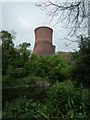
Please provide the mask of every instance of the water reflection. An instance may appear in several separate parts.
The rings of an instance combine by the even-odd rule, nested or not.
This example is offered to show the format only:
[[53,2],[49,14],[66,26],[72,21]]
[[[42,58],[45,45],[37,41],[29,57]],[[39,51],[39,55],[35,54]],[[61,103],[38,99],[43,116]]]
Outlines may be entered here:
[[48,89],[36,87],[14,87],[10,88],[2,88],[2,102],[3,108],[4,108],[6,101],[10,102],[15,99],[20,98],[18,97],[26,95],[28,98],[29,99],[33,99],[34,101],[38,101],[42,102],[47,99],[47,94],[46,94],[48,90]]

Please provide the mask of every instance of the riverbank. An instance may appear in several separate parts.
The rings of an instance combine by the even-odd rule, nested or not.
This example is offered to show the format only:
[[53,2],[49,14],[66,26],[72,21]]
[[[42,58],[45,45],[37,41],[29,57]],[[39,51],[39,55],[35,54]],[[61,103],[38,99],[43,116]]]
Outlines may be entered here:
[[4,108],[5,105],[7,101],[10,102],[16,99],[25,95],[26,96],[30,99],[35,99],[33,100],[43,102],[47,97],[47,92],[49,89],[49,87],[47,83],[43,82],[41,82],[43,83],[39,82],[35,85],[31,85],[19,86],[10,87],[12,86],[8,87],[10,86],[6,87],[3,87],[2,90],[2,107]]
[[27,77],[19,79],[16,79],[8,80],[5,78],[3,78],[3,79],[2,83],[3,81],[2,86],[4,88],[8,88],[11,87],[9,88],[14,87],[12,88],[16,87],[14,88],[19,87],[30,87],[34,86],[43,87],[49,87],[51,83],[49,79],[45,78],[43,78],[35,76],[27,76]]

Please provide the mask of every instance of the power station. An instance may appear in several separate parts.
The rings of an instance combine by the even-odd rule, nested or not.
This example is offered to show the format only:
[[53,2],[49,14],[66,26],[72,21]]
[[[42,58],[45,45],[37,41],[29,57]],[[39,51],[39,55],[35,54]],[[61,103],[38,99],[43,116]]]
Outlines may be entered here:
[[52,37],[53,31],[50,27],[42,26],[40,27],[39,27],[34,30],[35,34],[35,42],[33,52],[34,53],[38,56],[46,55],[49,56],[54,54],[55,52],[55,45],[52,44]]

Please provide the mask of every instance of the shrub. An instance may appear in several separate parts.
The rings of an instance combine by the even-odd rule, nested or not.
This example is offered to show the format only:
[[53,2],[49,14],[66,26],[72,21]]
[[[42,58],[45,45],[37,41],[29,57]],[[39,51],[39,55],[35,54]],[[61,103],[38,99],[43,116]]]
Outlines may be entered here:
[[75,88],[73,83],[70,81],[66,81],[62,83],[56,82],[53,86],[48,94],[48,99],[47,106],[45,112],[45,114],[49,116],[50,117],[61,117],[65,119],[63,120],[67,120],[66,119],[68,120],[73,119],[71,120],[78,118],[79,114],[83,114],[81,115],[85,117],[84,118],[87,116],[88,98],[88,94],[87,90],[82,88],[82,87],[79,89]]
[[35,103],[32,99],[30,100],[27,99],[25,95],[24,97],[22,97],[13,102],[9,103],[7,103],[4,110],[3,111],[2,118],[5,119],[12,119],[10,118],[17,120],[19,118],[20,119],[22,119],[25,118],[23,119],[28,118],[33,120],[37,119],[35,120],[39,120],[40,118],[44,118],[43,117],[39,111],[39,108],[40,104],[39,103]]
[[20,98],[16,100],[11,102],[12,103],[7,103],[4,110],[3,111],[3,119],[6,118],[12,118],[16,120],[16,119],[20,118],[20,119],[24,118],[28,118],[33,120],[37,119],[36,120],[44,119],[42,120],[49,120],[53,119],[53,120],[57,119],[68,120],[80,120],[84,119],[86,120],[87,117],[89,112],[89,104],[88,93],[87,89],[86,89],[81,86],[80,88],[76,88],[72,82],[70,81],[65,81],[61,83],[60,82],[56,82],[51,88],[47,95],[48,95],[48,99],[45,102],[45,103],[40,104],[39,102],[35,102],[32,100],[27,99],[25,96]]

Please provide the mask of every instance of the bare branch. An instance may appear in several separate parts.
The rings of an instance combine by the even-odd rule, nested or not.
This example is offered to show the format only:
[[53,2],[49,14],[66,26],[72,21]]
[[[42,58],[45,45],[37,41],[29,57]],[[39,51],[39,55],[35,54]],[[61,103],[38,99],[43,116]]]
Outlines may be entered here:
[[87,16],[86,8],[87,9],[86,3],[87,4],[86,2],[80,2],[82,1],[78,2],[60,2],[60,0],[56,1],[58,2],[53,2],[50,0],[46,1],[48,2],[44,2],[36,4],[36,6],[40,7],[41,9],[45,10],[45,9],[49,11],[47,12],[50,19],[49,23],[50,22],[52,22],[55,18],[56,22],[55,20],[55,25],[61,22],[65,22],[67,21],[65,28],[66,28],[71,25],[71,27],[70,31],[68,35],[69,35],[73,36],[78,30],[78,28],[79,30],[82,25],[83,27],[83,22],[85,25]]

